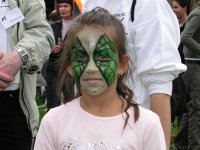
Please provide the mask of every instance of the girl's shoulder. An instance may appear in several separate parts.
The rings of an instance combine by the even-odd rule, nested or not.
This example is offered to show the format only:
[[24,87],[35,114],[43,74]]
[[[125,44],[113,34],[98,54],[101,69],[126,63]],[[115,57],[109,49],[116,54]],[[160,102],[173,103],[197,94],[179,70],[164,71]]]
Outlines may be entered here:
[[75,99],[65,104],[61,104],[60,106],[53,108],[48,111],[43,118],[43,120],[50,120],[62,118],[66,118],[67,116],[68,115],[76,112],[74,111],[78,109],[79,102],[79,98],[76,99]]
[[158,117],[158,115],[152,111],[148,109],[141,106],[139,106],[139,108],[141,115],[148,116]]
[[150,110],[142,107],[143,106],[139,106],[140,115],[139,119],[142,121],[150,121],[155,122],[153,121],[159,120],[159,118],[157,114]]
[[[132,126],[141,126],[145,127],[146,125],[149,126],[154,126],[156,124],[160,124],[160,120],[157,114],[153,112],[152,111],[147,109],[140,106],[139,107],[139,117],[137,121],[135,123],[134,119],[134,115],[132,115],[131,119],[132,117],[132,119],[128,122],[132,124]],[[132,114],[134,114],[133,112]]]

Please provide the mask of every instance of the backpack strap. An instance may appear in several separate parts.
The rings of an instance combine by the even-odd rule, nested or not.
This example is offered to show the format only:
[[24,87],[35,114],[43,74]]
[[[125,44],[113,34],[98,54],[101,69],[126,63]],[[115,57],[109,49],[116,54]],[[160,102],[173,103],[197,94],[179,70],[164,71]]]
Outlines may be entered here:
[[131,20],[133,23],[134,19],[134,13],[136,2],[136,0],[133,0],[131,8]]

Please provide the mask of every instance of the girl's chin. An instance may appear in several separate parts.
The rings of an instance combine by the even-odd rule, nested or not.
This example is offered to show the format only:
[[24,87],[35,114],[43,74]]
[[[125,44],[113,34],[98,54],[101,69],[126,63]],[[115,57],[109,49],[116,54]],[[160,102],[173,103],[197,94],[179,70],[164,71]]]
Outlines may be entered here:
[[84,93],[88,94],[86,95],[94,96],[98,96],[102,94],[103,92],[104,94],[105,89],[99,88],[101,89],[83,89]]

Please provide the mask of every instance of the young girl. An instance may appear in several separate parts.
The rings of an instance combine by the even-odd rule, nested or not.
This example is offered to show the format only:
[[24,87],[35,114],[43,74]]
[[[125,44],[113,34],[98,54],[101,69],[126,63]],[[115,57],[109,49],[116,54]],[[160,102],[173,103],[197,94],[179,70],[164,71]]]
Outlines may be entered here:
[[[141,107],[132,101],[133,92],[124,84],[123,80],[128,71],[129,57],[128,59],[125,43],[125,32],[123,26],[119,20],[102,8],[98,8],[76,17],[68,31],[68,38],[65,44],[64,50],[61,57],[61,64],[58,79],[58,90],[61,91],[66,79],[70,81],[68,75],[72,75],[80,90],[80,97],[73,100],[49,111],[43,119],[35,143],[35,150],[166,150],[164,135],[158,116],[152,112]],[[73,89],[70,85],[71,91],[68,93],[72,93]]]

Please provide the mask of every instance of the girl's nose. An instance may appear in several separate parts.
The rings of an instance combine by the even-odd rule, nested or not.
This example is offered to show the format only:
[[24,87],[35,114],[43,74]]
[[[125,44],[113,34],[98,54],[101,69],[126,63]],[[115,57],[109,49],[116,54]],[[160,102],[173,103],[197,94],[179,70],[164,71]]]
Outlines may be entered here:
[[93,59],[94,58],[90,59],[87,66],[85,70],[87,72],[97,72],[98,70],[98,69]]

